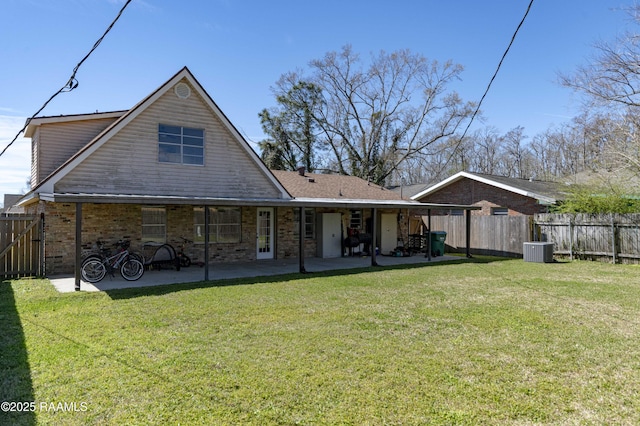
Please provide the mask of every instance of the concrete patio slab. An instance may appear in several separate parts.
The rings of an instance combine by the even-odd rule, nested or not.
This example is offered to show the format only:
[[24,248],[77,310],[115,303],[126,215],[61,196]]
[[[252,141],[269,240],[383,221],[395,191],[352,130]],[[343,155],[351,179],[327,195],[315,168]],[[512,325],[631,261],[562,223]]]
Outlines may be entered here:
[[[204,281],[204,268],[196,266],[191,266],[178,271],[170,269],[145,271],[144,275],[137,281],[126,281],[118,273],[113,277],[108,275],[100,282],[92,284],[81,281],[80,291],[105,291],[119,289],[144,287]],[[281,260],[263,260],[244,263],[211,264],[209,270],[209,281],[214,281],[228,279],[279,275],[299,272],[299,259],[283,259]],[[310,273],[328,271],[371,267],[371,258],[367,256],[359,257],[348,257],[324,259],[320,258],[305,258],[304,262],[306,271]],[[380,267],[410,264],[422,264],[431,263],[422,254],[409,257],[376,256],[376,261]],[[72,275],[48,277],[58,292],[65,293],[75,291],[75,281]],[[460,259],[460,257],[446,255],[432,258],[431,262],[436,262]]]

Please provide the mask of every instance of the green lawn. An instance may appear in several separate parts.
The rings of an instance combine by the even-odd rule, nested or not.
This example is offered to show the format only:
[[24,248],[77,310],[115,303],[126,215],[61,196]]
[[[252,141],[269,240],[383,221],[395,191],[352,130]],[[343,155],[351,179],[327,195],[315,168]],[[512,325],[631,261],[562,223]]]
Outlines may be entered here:
[[640,267],[584,262],[541,264],[489,257],[427,266],[341,272],[326,276],[309,274],[95,293],[57,294],[47,280],[16,280],[0,284],[0,401],[35,402],[35,412],[0,414],[0,424],[111,425],[224,424],[439,425],[640,424]]

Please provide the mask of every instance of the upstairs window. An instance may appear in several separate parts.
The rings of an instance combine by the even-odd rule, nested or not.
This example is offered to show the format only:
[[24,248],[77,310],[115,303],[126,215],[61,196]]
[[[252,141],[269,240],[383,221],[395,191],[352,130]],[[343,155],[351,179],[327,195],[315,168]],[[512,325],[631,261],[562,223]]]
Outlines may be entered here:
[[159,150],[158,162],[193,165],[204,165],[204,130],[184,127],[159,124],[158,132]]

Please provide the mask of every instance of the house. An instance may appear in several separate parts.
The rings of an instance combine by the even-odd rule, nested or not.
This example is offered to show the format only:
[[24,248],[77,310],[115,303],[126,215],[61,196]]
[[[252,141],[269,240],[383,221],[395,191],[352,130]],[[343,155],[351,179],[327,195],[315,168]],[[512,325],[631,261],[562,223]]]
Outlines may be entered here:
[[[129,239],[136,250],[146,242],[179,244],[184,237],[194,242],[184,250],[193,260],[204,261],[207,272],[209,263],[298,257],[303,272],[305,256],[337,257],[345,254],[343,244],[349,229],[369,234],[373,244],[386,248],[395,246],[400,232],[401,212],[425,206],[419,203],[402,199],[394,193],[356,178],[289,172],[275,172],[268,169],[188,69],[185,67],[131,109],[123,111],[33,118],[24,135],[32,139],[32,162],[31,191],[19,202],[29,214],[44,213],[46,274],[75,273],[78,289],[81,252],[98,240]],[[452,206],[461,209],[470,206]]]
[[[474,215],[507,215],[511,216],[528,215],[548,212],[549,208],[564,198],[564,185],[559,183],[529,179],[521,179],[467,172],[462,171],[438,183],[428,186],[411,196],[412,200],[429,203],[440,203],[445,202],[457,204],[466,204],[480,207],[480,209],[473,212]],[[460,210],[452,209],[449,214],[460,214]]]
[[4,194],[4,208],[0,209],[0,213],[11,214],[19,214],[24,213],[24,208],[16,205],[21,198],[22,198],[22,194]]

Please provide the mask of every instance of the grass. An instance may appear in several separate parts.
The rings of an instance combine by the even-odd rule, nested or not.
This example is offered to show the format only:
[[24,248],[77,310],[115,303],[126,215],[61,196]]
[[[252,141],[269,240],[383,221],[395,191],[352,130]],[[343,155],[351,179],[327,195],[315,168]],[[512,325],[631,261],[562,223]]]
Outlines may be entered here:
[[[179,285],[98,293],[57,294],[47,280],[16,280],[0,284],[0,355],[0,401],[36,401],[38,410],[30,413],[0,413],[0,424],[141,424],[339,424],[343,425],[422,424],[441,425],[640,424],[640,267],[583,262],[543,264],[480,257],[471,261],[372,271],[338,272],[332,275],[293,275],[261,279]],[[76,411],[40,410],[39,403],[78,403]]]

